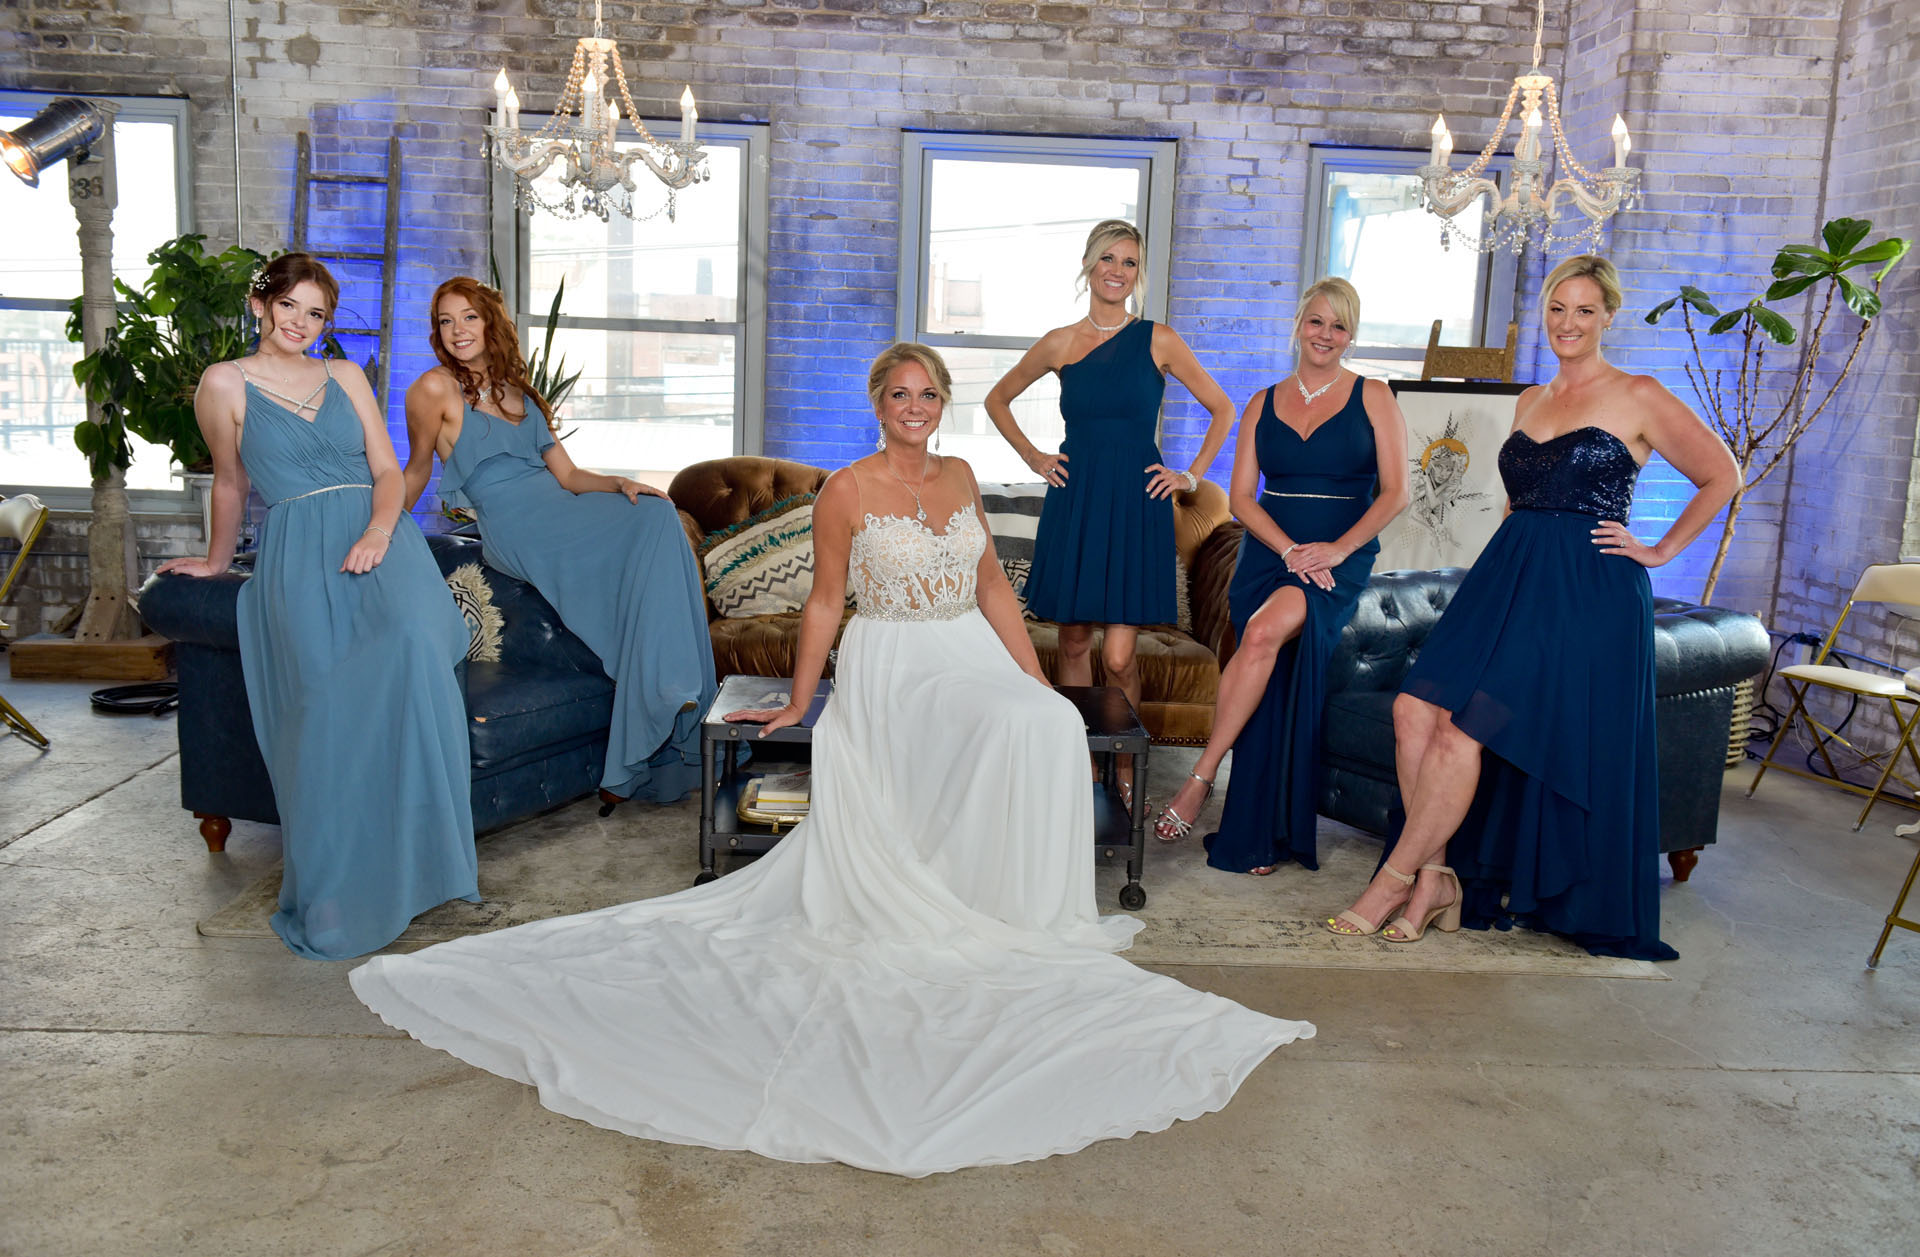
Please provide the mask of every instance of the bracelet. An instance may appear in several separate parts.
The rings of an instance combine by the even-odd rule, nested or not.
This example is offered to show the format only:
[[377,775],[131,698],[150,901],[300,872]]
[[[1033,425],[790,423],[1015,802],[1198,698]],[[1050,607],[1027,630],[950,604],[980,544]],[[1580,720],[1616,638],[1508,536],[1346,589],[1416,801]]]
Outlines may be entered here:
[[1293,548],[1297,548],[1300,543],[1294,542],[1287,547],[1281,552],[1279,557],[1284,561]]
[[392,534],[388,531],[376,525],[369,524],[363,531],[363,536],[367,532],[376,532],[380,534],[391,543],[392,539]]
[[1189,468],[1188,470],[1183,470],[1178,473],[1185,481],[1187,491],[1190,492],[1197,490],[1198,479]]

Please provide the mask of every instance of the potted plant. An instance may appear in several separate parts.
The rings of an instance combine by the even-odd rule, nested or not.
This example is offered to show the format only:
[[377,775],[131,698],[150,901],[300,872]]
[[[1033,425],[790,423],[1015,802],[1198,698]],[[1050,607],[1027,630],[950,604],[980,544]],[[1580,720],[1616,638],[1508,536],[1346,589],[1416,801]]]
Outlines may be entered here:
[[[1705,417],[1728,444],[1741,470],[1741,480],[1727,509],[1719,542],[1699,601],[1710,602],[1734,536],[1744,499],[1778,467],[1796,442],[1820,418],[1848,376],[1881,308],[1880,284],[1911,248],[1909,241],[1892,236],[1867,244],[1871,221],[1841,217],[1825,224],[1817,245],[1788,245],[1779,250],[1771,266],[1773,282],[1762,295],[1723,313],[1703,290],[1687,285],[1644,316],[1653,325],[1678,304],[1692,349],[1684,369]],[[1829,318],[1835,314],[1836,296],[1859,320],[1837,373],[1822,363]],[[1708,348],[1723,336],[1737,340],[1737,369],[1708,365]],[[1806,293],[1813,289],[1800,325],[1766,304]],[[1772,346],[1800,346],[1789,365],[1767,361]],[[1862,281],[1846,272],[1877,265]],[[1693,318],[1696,312],[1712,322],[1701,333]]]

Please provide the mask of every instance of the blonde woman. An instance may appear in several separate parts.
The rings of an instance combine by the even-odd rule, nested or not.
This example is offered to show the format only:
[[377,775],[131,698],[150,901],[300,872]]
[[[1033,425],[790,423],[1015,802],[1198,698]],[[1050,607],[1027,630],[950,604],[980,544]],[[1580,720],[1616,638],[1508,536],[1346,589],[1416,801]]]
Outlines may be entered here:
[[1405,424],[1386,383],[1364,379],[1341,365],[1361,318],[1359,295],[1347,280],[1329,276],[1306,289],[1295,319],[1296,370],[1248,402],[1241,420],[1230,495],[1236,516],[1247,527],[1228,598],[1238,646],[1223,673],[1209,744],[1154,826],[1162,842],[1184,838],[1212,790],[1213,777],[1229,748],[1236,764],[1219,832],[1208,837],[1209,864],[1224,871],[1265,875],[1286,859],[1317,868],[1316,818],[1326,667],[1370,575],[1381,530],[1405,507],[1408,497]]
[[[1172,493],[1194,490],[1224,443],[1234,418],[1230,401],[1173,328],[1130,314],[1127,303],[1140,295],[1143,243],[1137,227],[1122,220],[1106,220],[1093,227],[1084,249],[1079,281],[1088,289],[1088,313],[1077,322],[1047,332],[993,388],[984,402],[989,417],[1027,465],[1050,486],[1037,528],[1025,602],[1036,615],[1061,624],[1055,681],[1068,685],[1093,684],[1092,649],[1095,626],[1104,626],[1101,653],[1106,682],[1122,689],[1137,709],[1142,693],[1136,654],[1138,626],[1173,623],[1177,617]],[[1184,384],[1211,417],[1195,460],[1183,471],[1164,465],[1156,433],[1167,374]],[[1059,453],[1042,453],[1018,428],[1010,403],[1047,373],[1058,373],[1066,434]],[[1131,805],[1131,766],[1122,765],[1121,787]]]

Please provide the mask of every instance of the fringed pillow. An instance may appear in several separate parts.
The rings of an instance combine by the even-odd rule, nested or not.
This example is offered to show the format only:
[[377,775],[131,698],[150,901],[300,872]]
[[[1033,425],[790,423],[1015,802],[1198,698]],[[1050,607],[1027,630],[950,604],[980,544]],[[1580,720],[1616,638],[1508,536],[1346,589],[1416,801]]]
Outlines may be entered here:
[[446,576],[446,582],[470,633],[470,642],[466,658],[476,662],[497,662],[500,658],[504,617],[492,600],[492,591],[478,563],[467,563],[456,568]]
[[810,592],[814,573],[814,550],[810,524],[815,494],[800,494],[781,501],[746,520],[704,537],[699,548],[707,595],[722,618],[737,618],[800,610]]

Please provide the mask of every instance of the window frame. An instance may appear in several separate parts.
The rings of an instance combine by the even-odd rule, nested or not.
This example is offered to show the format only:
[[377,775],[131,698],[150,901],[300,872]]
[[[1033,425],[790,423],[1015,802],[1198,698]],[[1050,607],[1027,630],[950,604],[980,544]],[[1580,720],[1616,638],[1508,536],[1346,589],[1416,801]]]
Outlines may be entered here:
[[[759,454],[764,448],[769,207],[770,129],[766,124],[699,121],[696,125],[695,139],[705,146],[724,144],[741,148],[742,180],[739,225],[742,257],[736,301],[736,319],[730,323],[646,318],[574,317],[563,313],[555,326],[562,329],[723,335],[730,332],[734,342],[734,386],[736,405],[731,452],[735,455]],[[516,205],[512,174],[490,159],[491,238],[495,257],[511,259],[501,278],[504,298],[519,324],[523,344],[530,344],[535,328],[544,328],[544,311],[532,311],[526,304],[531,285],[530,213]],[[656,135],[678,134],[679,119],[645,119]],[[544,124],[550,115],[521,113],[521,129],[531,131]],[[639,144],[639,133],[623,119],[618,140],[624,144]],[[640,177],[653,178],[643,167]]]
[[[1328,176],[1331,171],[1411,175],[1428,164],[1430,153],[1421,150],[1314,143],[1309,148],[1308,202],[1304,226],[1304,245],[1310,265],[1302,269],[1301,292],[1327,275]],[[1473,321],[1473,347],[1504,346],[1506,325],[1516,317],[1521,261],[1504,247],[1481,255]],[[1353,357],[1377,361],[1405,361],[1415,364],[1415,376],[1426,355],[1426,344],[1408,347],[1353,346]],[[1505,188],[1511,160],[1510,154],[1495,154],[1483,175]],[[1283,331],[1280,360],[1289,360],[1291,326]],[[1445,230],[1436,217],[1435,232]],[[1498,328],[1498,335],[1489,339],[1490,330]]]
[[951,156],[1016,164],[1113,166],[1115,157],[1146,162],[1136,223],[1146,240],[1146,295],[1141,313],[1146,318],[1165,322],[1169,292],[1178,147],[1176,140],[1150,137],[1117,137],[1105,138],[902,130],[901,206],[895,338],[931,346],[1026,350],[1036,337],[965,333],[934,333],[924,327],[922,274],[927,254],[931,205],[926,192],[933,160]]
[[[175,126],[174,167],[175,171],[176,237],[196,231],[193,201],[193,122],[191,101],[184,97],[119,95],[86,93],[84,99],[108,101],[118,106],[116,121],[169,122]],[[188,483],[182,480],[178,489],[127,489],[129,512],[137,514],[198,514],[197,495]],[[91,511],[93,490],[91,486],[18,484],[0,477],[0,497],[32,493],[53,511]],[[0,88],[0,106],[17,107],[31,116],[57,98],[83,94]],[[0,292],[0,309],[67,312],[72,299],[46,298],[10,298]],[[128,189],[122,186],[115,219],[126,210]]]

